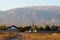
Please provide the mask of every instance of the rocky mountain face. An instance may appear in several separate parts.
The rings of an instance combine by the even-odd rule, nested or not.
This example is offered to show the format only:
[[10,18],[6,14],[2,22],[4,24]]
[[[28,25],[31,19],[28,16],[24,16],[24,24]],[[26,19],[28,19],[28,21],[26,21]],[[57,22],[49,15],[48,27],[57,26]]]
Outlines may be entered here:
[[41,25],[50,24],[48,25],[52,24],[51,25],[55,24],[56,25],[60,25],[60,6],[34,6],[32,7],[28,7],[20,8],[16,8],[5,11],[0,11],[0,24],[4,24],[11,25],[13,24],[18,25],[31,25],[33,22],[37,25]]

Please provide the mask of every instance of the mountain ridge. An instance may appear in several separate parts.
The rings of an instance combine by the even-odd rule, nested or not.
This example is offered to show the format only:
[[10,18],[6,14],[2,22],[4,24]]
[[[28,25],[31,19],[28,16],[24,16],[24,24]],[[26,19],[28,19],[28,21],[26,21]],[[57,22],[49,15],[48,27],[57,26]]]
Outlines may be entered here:
[[29,7],[19,8],[15,8],[10,10],[4,11],[1,13],[0,11],[0,24],[4,24],[13,25],[11,24],[20,25],[32,25],[33,22],[33,20],[36,25],[42,25],[43,23],[43,25],[47,24],[51,25],[49,24],[53,25],[54,23],[56,25],[60,25],[60,6],[32,6],[34,7]]

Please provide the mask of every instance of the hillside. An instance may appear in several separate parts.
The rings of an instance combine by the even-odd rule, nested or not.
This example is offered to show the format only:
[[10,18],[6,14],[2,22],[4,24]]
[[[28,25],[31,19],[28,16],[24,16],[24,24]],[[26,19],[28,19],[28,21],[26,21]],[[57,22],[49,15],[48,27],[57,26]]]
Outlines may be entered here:
[[60,6],[34,6],[30,7],[18,8],[11,9],[6,11],[0,12],[0,24],[7,24],[12,25],[10,24],[21,25],[31,25],[33,22],[34,19],[34,23],[38,25],[42,25],[43,23],[43,25],[47,24],[51,24],[60,25]]

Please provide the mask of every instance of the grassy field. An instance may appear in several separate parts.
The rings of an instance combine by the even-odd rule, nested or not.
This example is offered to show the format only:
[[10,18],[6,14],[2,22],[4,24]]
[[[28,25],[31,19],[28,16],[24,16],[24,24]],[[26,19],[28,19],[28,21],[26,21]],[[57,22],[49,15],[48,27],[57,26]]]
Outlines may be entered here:
[[[60,40],[60,33],[23,33],[23,40]],[[9,32],[11,33],[6,32],[4,33],[0,33],[0,40],[5,40],[9,38],[14,38],[12,37],[16,36],[17,33],[15,32]],[[17,38],[17,40],[18,40],[18,39]]]
[[7,33],[9,32],[3,32],[5,33],[0,33],[0,40],[5,40],[9,38],[14,37],[16,34],[16,32],[11,32]]
[[25,40],[60,40],[60,34],[58,33],[28,33],[26,34],[25,32],[24,39]]

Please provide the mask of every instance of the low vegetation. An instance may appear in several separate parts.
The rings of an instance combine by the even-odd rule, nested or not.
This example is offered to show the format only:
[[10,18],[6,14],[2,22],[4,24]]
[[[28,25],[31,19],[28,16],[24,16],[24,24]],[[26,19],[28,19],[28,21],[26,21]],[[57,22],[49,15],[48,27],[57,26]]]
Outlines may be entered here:
[[[57,27],[53,25],[52,26],[47,25],[43,27],[41,26],[39,27],[35,25],[33,26],[34,27],[34,30],[37,30],[37,31],[56,31],[57,30]],[[32,29],[32,26],[18,27],[16,26],[18,28],[18,30],[20,30],[20,32],[25,32],[25,31],[29,31],[30,29]],[[0,30],[7,30],[8,28],[6,25],[2,25],[0,26]],[[14,26],[15,26],[15,25]]]

